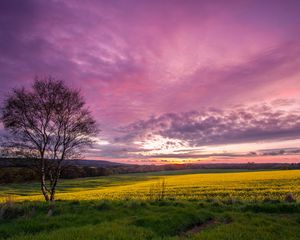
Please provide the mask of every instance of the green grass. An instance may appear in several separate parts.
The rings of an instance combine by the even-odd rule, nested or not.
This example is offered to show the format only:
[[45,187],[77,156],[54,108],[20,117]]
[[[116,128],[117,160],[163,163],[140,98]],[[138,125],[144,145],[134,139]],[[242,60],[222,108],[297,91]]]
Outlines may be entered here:
[[[84,239],[159,239],[179,240],[184,239],[241,239],[245,240],[256,239],[266,240],[273,239],[300,239],[300,203],[294,203],[241,203],[196,201],[101,201],[67,201],[57,202],[52,216],[47,216],[49,206],[44,203],[27,202],[17,203],[7,206],[0,222],[0,239],[16,239],[20,240],[31,239],[63,239],[67,240]],[[193,232],[189,235],[184,234],[193,227],[212,222],[199,231]],[[270,214],[270,209],[276,210]]]
[[[38,183],[0,185],[0,198],[2,202],[0,210],[0,239],[21,240],[28,239],[52,240],[60,239],[69,240],[90,239],[117,240],[127,239],[180,240],[184,239],[215,240],[269,240],[273,239],[300,240],[300,201],[288,203],[284,199],[287,193],[292,193],[299,201],[300,191],[300,171],[249,171],[239,172],[235,170],[231,171],[203,170],[187,170],[140,174],[117,175],[113,176],[70,180],[65,180],[60,183],[54,210],[52,214],[48,214],[49,204],[37,200],[41,199]],[[165,199],[159,201],[149,198],[149,189],[160,191],[158,184],[163,178],[166,182]],[[15,196],[11,198],[5,198],[9,195]]]

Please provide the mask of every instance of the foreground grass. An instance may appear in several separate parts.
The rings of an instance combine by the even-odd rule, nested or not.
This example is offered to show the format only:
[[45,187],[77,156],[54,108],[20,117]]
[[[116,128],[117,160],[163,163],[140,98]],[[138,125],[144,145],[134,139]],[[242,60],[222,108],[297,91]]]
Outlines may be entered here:
[[60,239],[68,240],[85,239],[121,240],[126,239],[154,239],[159,240],[202,239],[213,240],[211,239],[230,240],[241,239],[245,240],[256,239],[264,240],[283,239],[296,240],[300,239],[300,203],[288,203],[275,201],[266,203],[247,203],[227,201],[189,201],[185,200],[161,201],[122,201],[94,200],[92,201],[61,201],[57,202],[52,214],[48,215],[49,205],[39,202],[10,203],[2,205],[0,225],[0,239],[21,240],[41,239],[45,240]]
[[[188,170],[184,171],[173,171],[142,174],[128,174],[103,177],[69,180],[65,180],[60,182],[57,193],[57,199],[64,200],[97,200],[101,199],[120,200],[132,199],[133,200],[147,200],[151,199],[151,190],[157,191],[163,178],[165,182],[165,192],[166,198],[176,200],[182,200],[217,199],[236,199],[244,201],[262,201],[266,199],[276,199],[283,200],[288,193],[292,193],[296,198],[300,199],[300,170],[268,171],[242,172],[237,172],[233,170],[222,172],[215,170]],[[38,183],[29,183],[27,184],[9,184],[0,186],[0,201],[4,202],[8,196],[13,197],[15,201],[21,201],[28,200],[33,201],[42,200]]]
[[185,239],[204,240],[235,240],[239,239],[248,240],[271,240],[275,239],[290,240],[300,240],[300,203],[284,201],[285,197],[290,194],[291,198],[285,200],[294,201],[300,197],[300,170],[285,171],[227,172],[188,170],[141,174],[118,175],[106,177],[69,180],[62,181],[59,186],[55,207],[49,212],[50,206],[41,201],[38,183],[0,185],[0,235],[0,239],[19,240],[52,240],[56,239],[73,240],[86,239],[121,240],[126,239],[180,240]]

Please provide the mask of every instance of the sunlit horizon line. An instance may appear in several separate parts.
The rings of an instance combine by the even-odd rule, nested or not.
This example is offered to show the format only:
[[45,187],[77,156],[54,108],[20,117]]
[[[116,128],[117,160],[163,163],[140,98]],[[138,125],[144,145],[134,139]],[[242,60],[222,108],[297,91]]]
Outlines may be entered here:
[[266,156],[254,157],[220,158],[214,158],[196,159],[192,160],[176,159],[177,158],[167,160],[163,159],[128,159],[105,158],[99,157],[87,157],[83,158],[84,160],[107,161],[118,163],[128,164],[147,165],[159,165],[176,164],[180,165],[185,164],[241,164],[254,163],[258,164],[263,163],[268,163],[273,164],[271,163],[285,164],[283,163],[292,164],[296,164],[300,163],[300,155],[286,155],[284,156]]

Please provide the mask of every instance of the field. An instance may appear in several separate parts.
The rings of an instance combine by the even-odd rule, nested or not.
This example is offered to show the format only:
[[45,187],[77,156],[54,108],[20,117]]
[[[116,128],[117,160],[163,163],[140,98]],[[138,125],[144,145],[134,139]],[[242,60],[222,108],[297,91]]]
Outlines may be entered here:
[[[182,171],[158,172],[159,173],[117,175],[105,177],[79,179],[73,180],[65,180],[60,183],[57,195],[57,199],[64,200],[97,200],[101,199],[116,200],[153,200],[159,192],[163,191],[166,199],[188,200],[211,199],[231,199],[247,201],[258,201],[268,199],[266,198],[283,200],[288,193],[292,193],[296,198],[300,198],[300,170],[280,171],[238,172],[232,170],[227,172],[215,170],[184,170]],[[12,184],[0,187],[1,201],[4,202],[7,196],[13,197],[15,201],[30,200],[42,200],[38,183],[30,184]]]
[[48,204],[41,202],[38,183],[17,184],[0,185],[0,193],[2,205],[0,213],[0,239],[129,239],[233,239],[267,239],[288,239],[293,240],[300,239],[300,170],[240,172],[239,170],[186,170],[140,174],[117,175],[104,177],[60,181],[55,207],[50,212]]

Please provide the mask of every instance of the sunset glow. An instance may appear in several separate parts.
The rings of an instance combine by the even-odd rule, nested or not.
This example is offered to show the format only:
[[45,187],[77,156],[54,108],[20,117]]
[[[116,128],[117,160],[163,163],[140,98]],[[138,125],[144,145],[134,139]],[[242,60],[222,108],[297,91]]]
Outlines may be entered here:
[[[50,74],[65,81],[68,86],[80,89],[101,130],[95,146],[84,154],[86,159],[92,159],[144,164],[220,162],[224,163],[255,162],[300,162],[300,1],[240,1],[236,0],[220,1],[198,0],[177,1],[151,0],[90,1],[31,0],[27,1],[0,1],[0,96],[4,96],[13,88],[31,85],[35,76],[44,76]],[[5,132],[0,125],[0,135]]]

